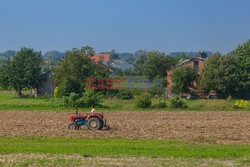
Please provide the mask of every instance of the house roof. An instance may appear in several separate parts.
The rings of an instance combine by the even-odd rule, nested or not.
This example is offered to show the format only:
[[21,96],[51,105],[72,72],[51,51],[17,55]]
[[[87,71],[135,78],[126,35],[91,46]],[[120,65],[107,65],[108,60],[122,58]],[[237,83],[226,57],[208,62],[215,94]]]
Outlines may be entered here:
[[132,67],[132,64],[130,64],[127,62],[123,60],[119,59],[113,59],[111,65],[112,67],[119,68],[124,70]]
[[98,61],[108,62],[110,59],[111,54],[95,54],[89,58],[91,58],[91,59],[97,62]]
[[175,66],[178,66],[184,64],[191,61],[195,60],[199,59],[197,60],[205,61],[205,59],[203,58],[197,57],[196,57],[183,61]]
[[204,61],[207,59],[199,57],[193,57],[195,58],[188,59],[181,62],[175,66],[170,67],[168,70],[171,70],[176,67],[181,66],[184,64],[188,63],[189,62],[197,60]]

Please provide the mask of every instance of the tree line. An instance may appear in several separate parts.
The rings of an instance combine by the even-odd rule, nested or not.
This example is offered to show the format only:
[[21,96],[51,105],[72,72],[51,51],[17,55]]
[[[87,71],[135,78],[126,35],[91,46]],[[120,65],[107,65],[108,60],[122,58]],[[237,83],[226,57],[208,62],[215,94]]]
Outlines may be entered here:
[[[180,68],[175,70],[173,76],[174,85],[173,90],[177,93],[189,93],[191,87],[197,87],[203,91],[208,92],[212,90],[225,97],[230,95],[236,98],[250,98],[250,41],[238,46],[234,51],[226,55],[221,55],[219,52],[212,55],[206,60],[204,69],[201,75],[198,75],[195,69]],[[101,62],[96,63],[89,58],[95,53],[93,48],[89,46],[85,46],[80,49],[75,48],[65,53],[62,59],[58,59],[58,62],[54,64],[52,68],[54,71],[53,79],[60,96],[68,95],[72,92],[83,94],[85,91],[87,77],[93,77],[106,78],[110,75],[110,70],[108,66],[104,66]],[[19,96],[22,96],[22,90],[25,88],[33,88],[38,86],[45,81],[46,77],[44,73],[44,59],[41,53],[29,48],[22,48],[14,56],[0,63],[0,86],[5,88],[10,87],[14,88],[17,92]],[[150,79],[157,78],[166,78],[166,70],[175,65],[181,60],[190,57],[183,55],[176,56],[174,57],[158,51],[144,51],[142,50],[135,53],[136,57],[133,61],[133,66],[131,69],[123,71],[117,71],[117,76],[144,76]],[[117,54],[112,50],[113,57],[116,58]],[[194,81],[198,84],[193,86]]]
[[[238,46],[235,50],[226,55],[223,55],[219,53],[216,53],[210,56],[205,62],[205,66],[200,76],[195,69],[189,67],[179,68],[173,71],[173,80],[174,84],[173,88],[173,92],[178,93],[192,93],[192,88],[197,88],[201,90],[205,93],[207,93],[211,91],[215,91],[220,97],[225,98],[232,96],[233,98],[237,98],[250,99],[250,41],[248,41],[243,44]],[[198,85],[194,85],[195,82]]]

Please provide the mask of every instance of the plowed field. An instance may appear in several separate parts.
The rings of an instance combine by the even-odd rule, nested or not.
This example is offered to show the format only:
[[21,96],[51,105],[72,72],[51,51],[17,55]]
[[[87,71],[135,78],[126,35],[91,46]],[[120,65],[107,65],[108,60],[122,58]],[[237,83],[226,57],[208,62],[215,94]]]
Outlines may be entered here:
[[86,127],[82,127],[80,131],[71,131],[66,128],[70,122],[69,119],[70,112],[32,111],[24,112],[20,111],[0,111],[0,121],[1,125],[0,130],[0,136],[9,137],[68,137],[91,138],[121,138],[144,139],[172,139],[215,144],[215,143],[226,144],[238,143],[245,144],[250,144],[250,112],[114,112],[108,111],[103,113],[111,126],[111,130],[92,131],[87,129]]

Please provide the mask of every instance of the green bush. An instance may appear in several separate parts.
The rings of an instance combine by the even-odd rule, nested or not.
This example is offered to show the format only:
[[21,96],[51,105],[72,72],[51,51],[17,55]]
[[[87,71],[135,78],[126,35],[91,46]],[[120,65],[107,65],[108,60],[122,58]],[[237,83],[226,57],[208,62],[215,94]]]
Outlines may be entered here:
[[248,103],[248,101],[244,100],[236,100],[234,107],[234,108],[238,109],[236,108],[240,109],[243,109],[247,107]]
[[133,95],[131,91],[129,90],[123,89],[125,90],[121,90],[117,97],[120,99],[126,100],[134,98],[133,97]]
[[167,108],[167,106],[168,106],[166,102],[162,101],[158,101],[160,102],[156,104],[155,107],[160,109],[161,108]]
[[80,95],[73,92],[68,96],[64,96],[62,97],[63,103],[65,106],[78,108],[79,107],[91,107],[93,105],[100,105],[101,100],[102,96],[98,93],[95,93],[94,90],[87,90],[82,97]]
[[73,92],[68,96],[63,96],[63,103],[65,106],[78,108],[79,107],[83,107],[84,105],[84,103],[81,98],[80,95]]
[[59,88],[57,86],[54,91],[54,98],[59,98],[60,97],[59,94]]
[[85,91],[83,96],[82,99],[83,102],[85,107],[91,107],[93,105],[98,106],[96,105],[100,105],[102,97],[103,96],[99,93],[96,93],[94,90],[90,89]]
[[174,97],[176,98],[172,98],[170,101],[170,107],[173,108],[187,108],[187,106],[184,100],[178,97]]
[[150,96],[146,95],[142,95],[138,97],[135,104],[137,106],[135,107],[142,108],[147,108],[151,107],[152,102]]
[[81,85],[77,83],[78,82],[70,79],[67,80],[59,84],[61,85],[58,86],[57,95],[58,97],[67,96],[69,96],[71,92],[75,92],[77,94],[81,95],[83,90],[85,89],[81,88]]
[[105,89],[101,90],[96,90],[97,92],[102,94],[103,95],[108,98],[113,98],[117,96],[119,96],[117,95],[121,92],[117,89]]

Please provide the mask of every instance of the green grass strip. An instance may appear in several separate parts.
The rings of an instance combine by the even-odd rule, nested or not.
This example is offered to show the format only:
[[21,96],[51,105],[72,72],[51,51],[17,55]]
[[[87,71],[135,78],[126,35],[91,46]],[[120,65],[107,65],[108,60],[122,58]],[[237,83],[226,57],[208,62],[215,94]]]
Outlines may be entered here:
[[64,138],[6,138],[0,137],[0,154],[19,153],[34,153],[57,154],[77,154],[87,156],[113,156],[158,157],[193,158],[231,158],[250,157],[250,145],[216,145],[194,144],[189,143],[185,142],[168,140],[143,140],[121,139],[98,139]]

